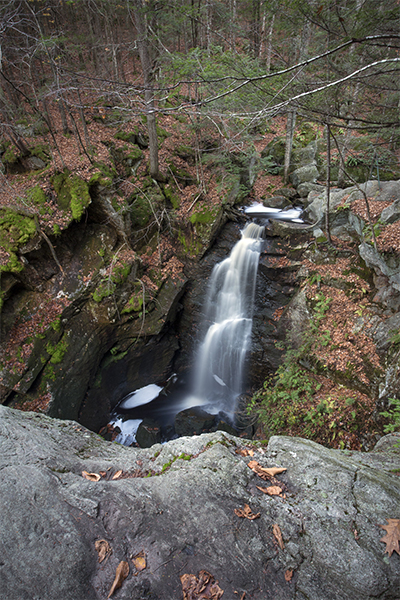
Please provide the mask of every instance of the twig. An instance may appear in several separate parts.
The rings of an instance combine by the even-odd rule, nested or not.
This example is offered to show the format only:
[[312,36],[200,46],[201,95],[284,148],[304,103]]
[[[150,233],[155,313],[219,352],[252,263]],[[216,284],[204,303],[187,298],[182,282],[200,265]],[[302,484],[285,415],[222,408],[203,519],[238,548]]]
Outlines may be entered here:
[[186,212],[189,213],[192,208],[202,195],[202,192],[200,192],[196,197],[190,206],[187,210]]

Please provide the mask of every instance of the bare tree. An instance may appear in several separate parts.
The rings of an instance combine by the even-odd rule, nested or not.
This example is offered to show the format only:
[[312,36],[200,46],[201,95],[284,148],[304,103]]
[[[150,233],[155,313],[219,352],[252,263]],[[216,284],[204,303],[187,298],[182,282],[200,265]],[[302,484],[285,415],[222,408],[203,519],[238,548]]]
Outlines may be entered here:
[[132,7],[136,29],[138,37],[137,41],[141,63],[143,74],[145,110],[149,140],[150,166],[150,173],[153,178],[158,179],[159,175],[158,142],[156,123],[156,110],[154,96],[153,80],[154,76],[151,55],[149,33],[145,10],[145,3],[141,0],[133,0]]

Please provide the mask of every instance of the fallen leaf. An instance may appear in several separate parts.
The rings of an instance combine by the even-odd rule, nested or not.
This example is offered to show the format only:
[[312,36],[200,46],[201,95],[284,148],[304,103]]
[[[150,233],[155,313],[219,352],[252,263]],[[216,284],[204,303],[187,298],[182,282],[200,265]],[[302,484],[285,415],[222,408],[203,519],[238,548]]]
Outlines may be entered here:
[[286,468],[274,468],[276,467],[267,468],[261,467],[257,461],[249,461],[248,466],[255,472],[262,477],[264,475],[266,475],[272,477],[287,470]]
[[136,555],[132,557],[132,561],[135,568],[137,572],[143,571],[146,567],[146,558],[144,550],[143,550]]
[[129,564],[125,561],[121,561],[117,567],[116,572],[115,578],[107,598],[110,598],[113,593],[119,588],[121,587],[123,582],[127,577],[129,573]]
[[387,531],[387,533],[380,541],[386,544],[385,554],[387,552],[390,557],[394,551],[400,554],[399,542],[400,540],[400,519],[387,519],[388,525],[378,525]]
[[249,456],[253,457],[254,455],[254,450],[246,448],[237,448],[235,451],[235,453],[240,455],[244,457]]
[[123,472],[122,470],[118,470],[112,477],[112,480],[115,480],[120,478]]
[[269,486],[268,488],[264,488],[259,486],[255,486],[265,494],[267,494],[273,496],[273,495],[277,495],[284,499],[286,498],[286,496],[283,492],[282,488],[278,486]]
[[283,550],[284,548],[284,544],[281,531],[279,526],[276,524],[274,524],[272,530],[273,528],[273,533],[278,543],[279,547]]
[[109,544],[106,540],[102,539],[98,540],[96,540],[95,544],[95,548],[98,553],[99,560],[99,564],[100,563],[107,558],[112,552],[111,546]]
[[200,570],[198,579],[194,574],[185,574],[180,577],[183,595],[183,600],[219,600],[222,596],[224,592],[219,586],[218,583],[212,575],[204,570]]
[[235,453],[242,456],[248,456],[248,450],[245,448],[236,448]]
[[88,480],[93,481],[99,481],[101,478],[99,474],[95,473],[90,473],[86,471],[82,471],[82,477]]
[[239,517],[244,518],[246,518],[250,520],[253,520],[259,517],[260,517],[261,512],[256,514],[252,512],[250,507],[248,504],[244,504],[244,509],[234,509],[234,513]]
[[288,582],[290,582],[293,576],[293,570],[291,569],[287,569],[285,573],[285,580]]

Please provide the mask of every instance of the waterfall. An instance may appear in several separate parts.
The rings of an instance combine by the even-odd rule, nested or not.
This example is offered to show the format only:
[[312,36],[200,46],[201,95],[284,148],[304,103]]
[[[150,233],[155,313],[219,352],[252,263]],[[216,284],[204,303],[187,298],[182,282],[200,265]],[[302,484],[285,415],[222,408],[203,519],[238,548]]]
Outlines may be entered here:
[[232,418],[235,411],[238,397],[242,392],[245,360],[251,337],[253,309],[256,278],[264,228],[249,222],[241,233],[242,237],[232,250],[230,256],[215,266],[211,275],[205,308],[206,325],[208,329],[199,349],[194,379],[194,391],[191,404],[206,404],[209,412],[225,411]]

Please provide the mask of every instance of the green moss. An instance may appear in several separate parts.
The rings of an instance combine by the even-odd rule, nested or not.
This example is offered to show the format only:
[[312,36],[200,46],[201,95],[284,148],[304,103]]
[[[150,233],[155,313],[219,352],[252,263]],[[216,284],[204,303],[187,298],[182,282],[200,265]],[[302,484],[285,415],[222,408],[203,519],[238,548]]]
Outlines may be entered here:
[[190,146],[182,144],[179,145],[174,148],[174,154],[185,160],[192,159],[194,160],[195,156],[195,149]]
[[107,362],[107,364],[110,364],[118,361],[123,359],[127,354],[128,350],[120,352],[118,350],[118,345],[110,350],[111,358],[112,359]]
[[70,183],[70,193],[71,197],[70,204],[72,215],[75,220],[79,220],[85,211],[86,207],[90,204],[91,200],[89,192],[88,184],[77,176],[74,175],[69,179]]
[[211,223],[214,219],[212,212],[208,210],[204,210],[204,211],[193,213],[190,218],[190,222],[193,224],[201,223],[202,224],[207,224]]
[[192,233],[190,233],[189,237],[185,236],[185,235],[182,231],[178,231],[178,237],[179,241],[183,247],[184,253],[190,256],[196,256],[200,253],[202,249],[202,245],[200,240],[196,238],[196,236]]
[[54,366],[52,364],[48,363],[47,363],[43,371],[43,373],[39,390],[40,391],[42,392],[47,391],[47,381],[55,381],[56,379],[56,374],[54,370]]
[[[140,312],[143,307],[143,289],[140,283],[135,283],[134,291],[128,301],[123,308],[121,312],[123,314],[128,314],[134,312]],[[146,297],[145,300],[146,302]]]
[[169,469],[175,461],[178,458],[174,456],[173,458],[162,466],[161,473],[163,473]]
[[149,203],[145,197],[138,196],[134,201],[131,206],[131,224],[134,229],[140,229],[146,226],[151,216],[152,212]]
[[118,285],[123,284],[127,279],[129,275],[132,268],[132,263],[128,263],[124,264],[118,265],[112,269],[111,276],[101,280],[101,281],[94,292],[92,296],[93,300],[98,303],[102,301],[103,299],[112,295],[115,291]]
[[170,135],[169,132],[168,132],[164,129],[161,127],[157,125],[156,128],[157,132],[157,136],[161,144],[167,137],[171,136]]
[[178,209],[180,205],[180,199],[169,186],[165,186],[163,190],[164,195],[167,201],[169,201],[172,206],[174,209]]
[[124,141],[135,144],[136,142],[136,133],[132,132],[130,132],[118,131],[114,136],[115,139]]
[[61,331],[61,320],[62,319],[58,318],[56,320],[51,323],[50,324],[50,325],[54,331],[59,332]]
[[193,455],[188,454],[184,453],[183,453],[177,457],[178,459],[185,460],[187,461],[192,459]]
[[57,195],[57,202],[64,211],[70,210],[72,214],[72,219],[79,220],[85,211],[86,207],[91,203],[91,198],[89,192],[89,185],[83,180],[75,174],[72,175],[67,169],[62,173],[58,173],[52,177],[51,181]]
[[19,154],[16,148],[10,143],[12,142],[4,142],[6,143],[2,146],[5,147],[5,151],[2,156],[2,162],[5,164],[12,164],[18,161],[19,155]]
[[57,364],[61,363],[67,350],[68,346],[68,342],[65,335],[55,347],[49,342],[46,347],[46,350],[51,356],[50,362],[53,364]]
[[125,282],[130,273],[132,267],[132,263],[125,263],[127,264],[119,265],[114,268],[111,278],[112,281],[117,285]]
[[294,140],[297,144],[303,147],[307,146],[310,142],[316,139],[318,132],[317,126],[311,123],[307,122],[303,122],[300,126],[299,130],[295,133]]
[[95,302],[100,303],[103,299],[112,295],[116,288],[116,284],[111,281],[107,279],[100,282],[100,283],[97,287],[92,296]]
[[98,170],[98,172],[94,173],[91,177],[89,181],[89,187],[97,184],[106,187],[112,187],[114,179],[117,175],[117,171],[113,168],[103,163],[95,163],[94,167],[95,166]]
[[110,147],[110,153],[112,160],[123,168],[127,177],[128,177],[134,173],[139,163],[143,156],[142,150],[137,145],[129,146],[125,145],[121,148],[116,148],[113,143]]
[[33,217],[22,215],[8,208],[0,208],[0,245],[10,256],[8,262],[4,265],[0,267],[0,271],[20,272],[23,268],[23,264],[19,261],[16,253],[20,247],[27,243],[36,233],[36,225]]
[[194,180],[192,176],[189,172],[184,169],[178,169],[171,161],[168,165],[169,168],[173,174],[175,179],[182,183],[184,185],[190,185],[194,183]]
[[51,212],[49,208],[45,206],[47,198],[45,193],[39,185],[37,185],[27,190],[26,194],[28,202],[31,206],[38,208],[40,215],[48,214]]
[[134,147],[132,148],[128,148],[125,146],[121,149],[125,152],[127,152],[126,157],[126,158],[136,162],[140,160],[143,156],[143,153],[139,147],[140,146],[134,145]]
[[39,158],[44,161],[47,165],[51,157],[51,153],[50,149],[48,145],[41,143],[43,144],[38,144],[34,147],[30,149],[30,154]]

